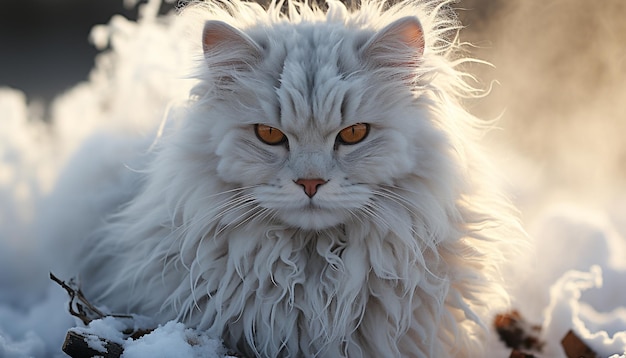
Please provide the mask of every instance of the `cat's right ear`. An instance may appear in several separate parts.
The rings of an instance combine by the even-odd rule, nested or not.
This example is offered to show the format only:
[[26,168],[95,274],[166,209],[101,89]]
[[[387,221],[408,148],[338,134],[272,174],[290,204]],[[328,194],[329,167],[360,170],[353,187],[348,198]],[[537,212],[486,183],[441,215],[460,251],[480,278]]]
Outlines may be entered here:
[[362,55],[364,60],[375,67],[402,68],[409,69],[418,66],[421,61],[424,52],[425,42],[423,29],[419,20],[413,16],[408,16],[395,21],[381,30],[362,47]]
[[204,28],[202,36],[202,41],[204,56],[207,62],[210,67],[225,67],[229,69],[245,70],[259,61],[262,56],[262,50],[251,38],[241,31],[221,21],[213,20],[206,22]]

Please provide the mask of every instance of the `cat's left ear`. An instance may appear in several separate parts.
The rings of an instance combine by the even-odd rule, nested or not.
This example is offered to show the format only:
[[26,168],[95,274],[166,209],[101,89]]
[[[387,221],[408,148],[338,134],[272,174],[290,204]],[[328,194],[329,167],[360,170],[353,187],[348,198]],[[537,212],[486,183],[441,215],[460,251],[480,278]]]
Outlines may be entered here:
[[423,55],[425,45],[423,29],[418,19],[413,16],[408,16],[395,21],[378,32],[362,47],[362,55],[365,60],[376,67],[416,67]]
[[221,21],[213,20],[205,22],[202,38],[203,52],[208,65],[212,67],[225,67],[231,69],[243,69],[248,68],[260,60],[262,56],[262,50],[251,38],[241,31]]

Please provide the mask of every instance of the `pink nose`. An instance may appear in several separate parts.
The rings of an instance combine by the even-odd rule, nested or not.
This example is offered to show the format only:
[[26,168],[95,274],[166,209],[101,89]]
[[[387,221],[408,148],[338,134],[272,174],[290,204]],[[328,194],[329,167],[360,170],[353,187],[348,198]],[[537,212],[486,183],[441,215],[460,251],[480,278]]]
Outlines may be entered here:
[[317,190],[318,187],[326,183],[327,183],[327,181],[322,179],[299,179],[295,181],[295,183],[303,187],[306,194],[311,198],[316,194]]

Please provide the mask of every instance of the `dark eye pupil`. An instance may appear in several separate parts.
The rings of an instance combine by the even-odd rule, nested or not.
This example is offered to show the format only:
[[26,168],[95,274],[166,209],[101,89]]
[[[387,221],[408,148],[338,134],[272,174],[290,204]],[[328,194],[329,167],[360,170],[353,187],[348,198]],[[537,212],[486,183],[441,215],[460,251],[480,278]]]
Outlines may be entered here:
[[345,128],[341,130],[337,138],[337,142],[341,144],[345,144],[349,145],[356,144],[364,140],[367,136],[369,132],[369,125],[366,123],[358,123],[351,126]]
[[286,142],[287,138],[280,130],[273,127],[261,124],[254,125],[256,137],[264,143],[270,145],[276,145],[281,144]]

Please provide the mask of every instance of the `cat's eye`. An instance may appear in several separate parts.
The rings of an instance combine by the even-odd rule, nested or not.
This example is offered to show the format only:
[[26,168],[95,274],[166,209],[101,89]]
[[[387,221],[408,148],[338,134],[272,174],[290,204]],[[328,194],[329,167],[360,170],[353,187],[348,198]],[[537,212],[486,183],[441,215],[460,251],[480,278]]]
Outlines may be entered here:
[[356,144],[360,142],[365,139],[369,132],[370,127],[369,124],[363,123],[358,123],[341,130],[338,135],[337,139],[339,143],[349,145]]
[[271,145],[278,145],[286,142],[287,138],[283,132],[276,128],[262,124],[255,124],[255,132],[259,140],[266,144]]

